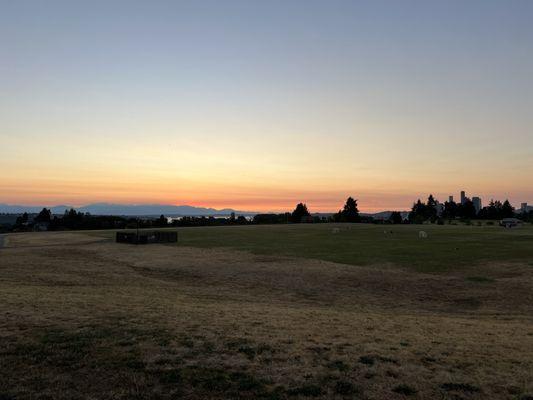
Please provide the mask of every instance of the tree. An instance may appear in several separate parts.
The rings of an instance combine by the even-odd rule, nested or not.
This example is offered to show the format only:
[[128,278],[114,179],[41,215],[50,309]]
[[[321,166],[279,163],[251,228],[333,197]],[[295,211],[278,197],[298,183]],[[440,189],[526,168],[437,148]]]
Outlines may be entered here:
[[475,207],[473,203],[470,199],[468,199],[464,202],[465,203],[458,206],[458,213],[461,218],[466,219],[472,219],[477,217],[477,212]]
[[299,203],[294,210],[291,215],[291,221],[294,223],[299,223],[301,222],[303,217],[307,217],[311,215],[310,214],[305,203]]
[[411,223],[415,223],[419,224],[422,223],[427,220],[427,208],[426,204],[422,203],[420,199],[418,199],[416,203],[414,203],[411,211],[409,214],[408,218]]
[[164,215],[160,215],[160,217],[155,221],[155,225],[158,227],[165,227],[168,225],[168,221],[166,217]]
[[456,202],[452,201],[450,202],[445,202],[444,207],[444,209],[442,217],[445,218],[452,220],[450,219],[455,219],[458,215],[458,205]]
[[335,214],[334,219],[337,222],[350,222],[354,223],[356,222],[360,222],[360,217],[357,202],[357,200],[349,196],[342,210]]
[[484,207],[479,214],[479,218],[486,219],[496,220],[506,218],[512,218],[515,214],[515,210],[507,199],[504,203],[497,201],[491,200],[488,206]]
[[67,228],[72,229],[80,229],[83,227],[84,219],[85,215],[81,212],[78,213],[77,211],[71,208],[70,210],[65,210],[62,221],[54,221],[53,225],[60,224]]
[[515,213],[515,210],[507,199],[505,201],[502,206],[502,218],[510,218],[514,217]]
[[400,212],[394,211],[396,212],[392,212],[389,218],[389,221],[393,224],[402,224],[403,222],[403,218]]
[[433,222],[436,220],[438,212],[437,210],[437,206],[438,202],[435,199],[432,194],[430,194],[427,201],[426,206],[425,213],[425,217]]
[[51,221],[51,217],[52,215],[50,210],[45,208],[43,208],[39,214],[35,218],[35,222],[44,223],[48,223]]
[[29,218],[27,212],[24,212],[22,216],[17,217],[15,225],[20,226],[27,223]]

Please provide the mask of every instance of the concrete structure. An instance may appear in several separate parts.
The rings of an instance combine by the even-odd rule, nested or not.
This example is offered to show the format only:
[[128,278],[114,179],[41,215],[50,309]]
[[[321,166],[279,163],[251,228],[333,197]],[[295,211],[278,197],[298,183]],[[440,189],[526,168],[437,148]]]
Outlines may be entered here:
[[482,204],[481,199],[480,197],[473,197],[472,200],[472,202],[476,211],[476,213],[479,213],[482,208]]
[[461,191],[460,193],[461,201],[461,205],[464,205],[466,203],[466,199],[467,200],[465,191]]
[[448,202],[451,203],[455,202],[454,201],[454,197],[452,195],[450,196],[449,197]]

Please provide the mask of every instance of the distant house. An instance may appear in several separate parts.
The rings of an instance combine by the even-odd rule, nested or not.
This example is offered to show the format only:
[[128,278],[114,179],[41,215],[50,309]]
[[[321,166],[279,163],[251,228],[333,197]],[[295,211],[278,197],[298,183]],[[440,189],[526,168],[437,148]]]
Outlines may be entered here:
[[502,226],[506,228],[512,228],[514,227],[521,226],[523,223],[524,222],[516,218],[505,218],[500,221],[500,226]]

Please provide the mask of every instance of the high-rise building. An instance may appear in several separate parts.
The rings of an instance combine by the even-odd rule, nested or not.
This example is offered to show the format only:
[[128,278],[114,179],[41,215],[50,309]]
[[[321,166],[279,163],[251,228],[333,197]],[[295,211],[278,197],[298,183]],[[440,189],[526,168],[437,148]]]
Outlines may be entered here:
[[461,191],[460,195],[461,197],[461,204],[464,205],[466,201],[466,195],[465,191]]
[[444,210],[444,204],[439,202],[437,199],[435,203],[435,208],[437,212],[437,216],[439,216],[439,217],[443,214]]
[[527,204],[529,203],[521,203],[521,212],[524,213],[528,213],[532,211],[533,211],[533,206],[529,205]]
[[454,201],[454,197],[453,196],[449,196],[449,200],[448,201],[449,203],[453,203]]
[[481,199],[480,197],[473,197],[472,200],[472,202],[476,211],[476,213],[479,213],[482,208],[482,204]]

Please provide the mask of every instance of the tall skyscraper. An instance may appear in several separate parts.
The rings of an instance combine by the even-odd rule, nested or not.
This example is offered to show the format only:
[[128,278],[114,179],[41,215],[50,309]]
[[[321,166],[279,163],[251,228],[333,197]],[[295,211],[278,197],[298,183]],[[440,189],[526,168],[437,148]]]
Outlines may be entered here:
[[461,204],[464,205],[466,201],[466,195],[465,191],[461,191],[460,195],[461,197]]
[[473,197],[472,200],[475,210],[476,208],[476,213],[479,213],[482,208],[482,204],[481,199],[480,197]]
[[448,201],[449,203],[453,203],[454,201],[454,197],[453,196],[449,196],[449,200]]

